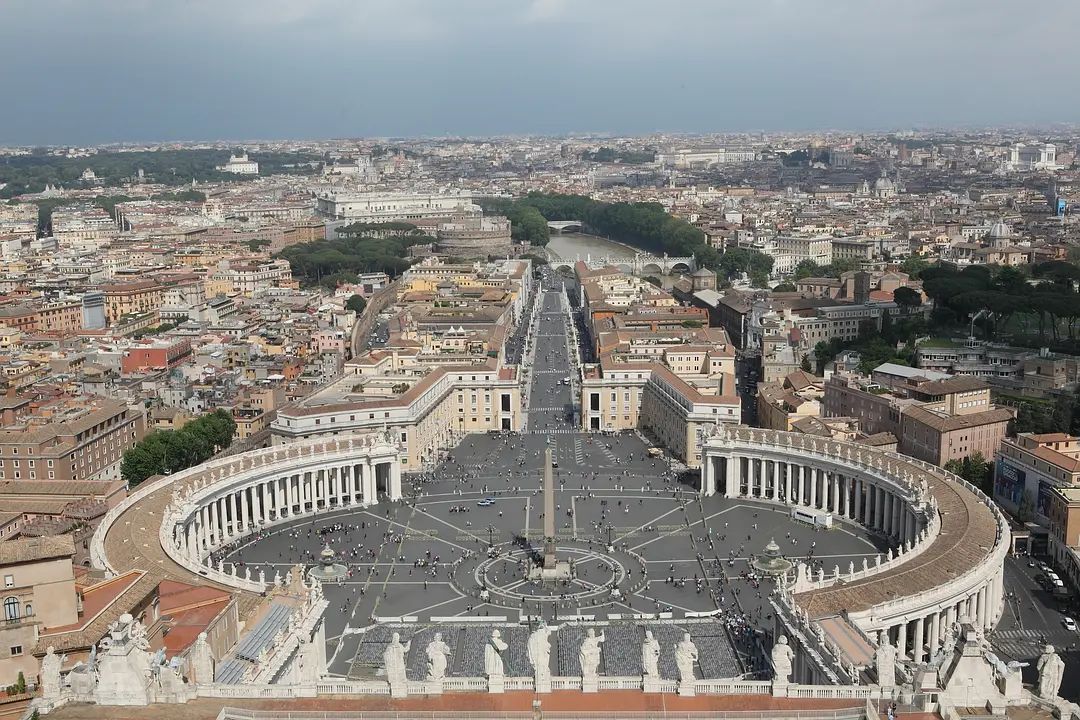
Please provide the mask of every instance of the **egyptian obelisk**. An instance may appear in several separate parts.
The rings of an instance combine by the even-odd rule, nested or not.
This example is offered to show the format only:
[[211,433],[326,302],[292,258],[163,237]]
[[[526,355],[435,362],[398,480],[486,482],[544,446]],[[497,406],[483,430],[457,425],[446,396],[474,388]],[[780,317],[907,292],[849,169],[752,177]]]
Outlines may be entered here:
[[552,460],[552,451],[549,446],[545,451],[544,480],[544,568],[551,572],[556,568],[555,547],[555,505]]

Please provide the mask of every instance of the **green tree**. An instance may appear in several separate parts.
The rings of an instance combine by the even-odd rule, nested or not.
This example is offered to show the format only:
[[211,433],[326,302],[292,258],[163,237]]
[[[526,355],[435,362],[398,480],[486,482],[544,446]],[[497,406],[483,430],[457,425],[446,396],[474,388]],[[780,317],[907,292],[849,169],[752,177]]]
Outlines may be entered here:
[[794,269],[794,276],[797,281],[809,277],[819,277],[820,267],[812,260],[807,259],[799,262]]
[[809,354],[804,354],[801,359],[800,368],[804,371],[809,373],[813,372],[810,359]]
[[121,476],[133,487],[155,475],[177,472],[206,461],[216,452],[230,446],[237,427],[230,413],[220,408],[186,424],[179,430],[153,431],[124,454],[121,463]]
[[789,282],[782,282],[775,286],[773,289],[774,292],[795,292],[797,289],[793,283]]
[[901,306],[911,308],[922,306],[922,298],[919,292],[909,287],[899,287],[894,291],[893,298],[896,303]]
[[902,262],[900,266],[901,271],[908,275],[912,279],[919,279],[923,271],[931,267],[930,263],[922,258],[918,257],[910,257]]
[[359,294],[354,294],[349,297],[345,304],[346,309],[354,312],[359,316],[364,310],[367,304],[367,300]]
[[993,468],[992,463],[988,462],[980,452],[976,452],[971,455],[965,457],[961,460],[954,459],[947,461],[943,468],[961,477],[976,486],[985,493],[992,495],[993,490],[992,486]]

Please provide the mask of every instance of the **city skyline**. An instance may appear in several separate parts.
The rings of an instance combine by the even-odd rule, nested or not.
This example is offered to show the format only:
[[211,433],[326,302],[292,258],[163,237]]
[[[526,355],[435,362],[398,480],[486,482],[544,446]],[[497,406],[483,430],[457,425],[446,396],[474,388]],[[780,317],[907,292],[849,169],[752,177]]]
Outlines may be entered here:
[[201,0],[177,6],[143,0],[121,0],[89,6],[67,0],[12,0],[0,12],[0,39],[12,54],[0,90],[25,112],[9,113],[0,125],[0,143],[21,145],[210,140],[537,135],[811,131],[1054,125],[1077,118],[1080,100],[1061,92],[1054,68],[1076,66],[1080,53],[1067,35],[1080,19],[1077,5],[1058,1],[1020,19],[1008,3],[855,2],[682,2],[664,5],[646,1],[571,3],[566,0],[348,3],[337,0],[208,3]]

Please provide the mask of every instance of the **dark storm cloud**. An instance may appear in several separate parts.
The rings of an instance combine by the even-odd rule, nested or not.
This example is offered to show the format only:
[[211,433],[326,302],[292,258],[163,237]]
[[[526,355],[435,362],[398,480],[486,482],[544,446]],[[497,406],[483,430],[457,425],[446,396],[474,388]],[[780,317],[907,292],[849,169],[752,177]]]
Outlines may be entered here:
[[980,125],[1073,121],[1080,117],[1080,101],[1064,81],[1080,66],[1080,50],[1069,34],[1080,24],[1080,2],[1059,0],[1028,5],[1000,0],[341,0],[0,0],[0,44],[6,51],[0,78],[0,143],[86,143],[149,139],[286,138],[381,135],[684,131],[907,127],[913,125]]

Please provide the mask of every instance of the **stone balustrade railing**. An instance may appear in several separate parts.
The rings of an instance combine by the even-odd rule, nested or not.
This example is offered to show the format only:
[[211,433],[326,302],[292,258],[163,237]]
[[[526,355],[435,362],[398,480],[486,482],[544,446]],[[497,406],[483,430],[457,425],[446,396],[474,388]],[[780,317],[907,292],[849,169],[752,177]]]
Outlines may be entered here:
[[838,684],[843,681],[850,682],[855,673],[850,671],[842,661],[843,653],[823,632],[820,625],[806,617],[794,604],[789,594],[782,590],[769,599],[778,620],[795,635],[800,648],[812,658],[816,666],[822,670],[830,681]]
[[[199,685],[198,694],[202,697],[231,698],[300,698],[324,695],[390,695],[389,683],[382,680],[325,680],[314,683],[299,683],[288,685],[277,685],[250,683],[231,685],[213,683]],[[894,690],[873,685],[808,685],[790,684],[785,687],[786,697],[822,699],[892,699]],[[695,694],[718,695],[772,695],[773,681],[699,679],[694,682]],[[446,677],[441,682],[441,692],[487,692],[489,683],[485,677]],[[643,683],[641,676],[613,677],[601,676],[597,678],[599,690],[641,690]],[[581,690],[582,677],[556,676],[552,679],[552,690]],[[533,691],[534,681],[532,677],[506,677],[504,686],[506,690]],[[435,690],[435,681],[409,681],[410,695]],[[660,680],[659,691],[665,693],[676,693],[677,680]]]
[[879,553],[873,564],[867,564],[865,568],[852,570],[850,565],[848,572],[844,573],[838,565],[834,566],[834,571],[823,576],[795,586],[793,591],[798,592],[827,588],[841,582],[845,583],[859,581],[895,569],[904,563],[910,562],[930,547],[940,533],[941,525],[940,514],[935,511],[931,516],[927,526],[919,532],[917,540],[912,544],[900,547],[894,557],[891,550],[887,555],[889,559],[882,561]]

